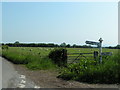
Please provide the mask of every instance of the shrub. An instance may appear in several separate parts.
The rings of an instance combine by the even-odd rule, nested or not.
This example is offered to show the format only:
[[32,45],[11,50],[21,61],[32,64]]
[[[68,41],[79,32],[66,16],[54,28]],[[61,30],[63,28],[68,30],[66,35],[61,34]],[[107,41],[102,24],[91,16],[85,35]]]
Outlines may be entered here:
[[79,63],[74,63],[67,66],[67,68],[63,68],[59,76],[58,77],[69,80],[71,79],[74,80],[78,80],[78,78],[83,76],[84,72],[88,72],[90,68],[94,68],[92,66],[97,62],[95,61],[81,60],[80,59]]
[[53,60],[53,62],[59,66],[66,66],[67,62],[67,51],[68,50],[64,49],[60,48],[62,49],[55,49],[49,53],[49,58]]
[[2,49],[6,49],[7,50],[8,49],[8,45],[2,45]]

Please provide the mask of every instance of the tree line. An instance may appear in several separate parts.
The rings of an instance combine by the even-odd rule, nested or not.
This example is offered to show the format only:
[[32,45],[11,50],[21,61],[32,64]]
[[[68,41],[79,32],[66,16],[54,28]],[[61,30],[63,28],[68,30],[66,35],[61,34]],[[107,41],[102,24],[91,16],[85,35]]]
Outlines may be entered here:
[[120,45],[116,45],[118,46],[111,46],[105,48],[114,49],[120,49]]
[[17,41],[14,43],[5,43],[7,44],[3,43],[0,45],[8,45],[10,47],[61,47],[74,48],[93,48],[90,46],[84,45],[80,45],[72,44],[74,45],[67,44],[64,42],[59,45],[60,44],[48,43],[21,43]]
[[[8,45],[10,47],[61,47],[74,48],[97,48],[99,47],[95,47],[88,45],[80,45],[72,44],[74,45],[67,44],[64,42],[59,45],[60,44],[48,43],[21,43],[18,41],[14,42],[16,43],[5,43],[7,44],[2,43],[1,45]],[[120,45],[116,45],[118,46],[112,47],[113,46],[106,47],[104,48],[115,49],[120,49]]]

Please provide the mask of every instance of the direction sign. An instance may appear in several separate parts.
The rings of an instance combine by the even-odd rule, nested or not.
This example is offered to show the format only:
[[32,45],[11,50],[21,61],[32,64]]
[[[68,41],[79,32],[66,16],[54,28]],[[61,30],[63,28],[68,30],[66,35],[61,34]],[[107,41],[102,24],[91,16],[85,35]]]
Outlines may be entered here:
[[84,43],[94,45],[99,45],[99,42],[87,41]]
[[102,52],[101,55],[104,56],[111,56],[112,54],[112,52]]

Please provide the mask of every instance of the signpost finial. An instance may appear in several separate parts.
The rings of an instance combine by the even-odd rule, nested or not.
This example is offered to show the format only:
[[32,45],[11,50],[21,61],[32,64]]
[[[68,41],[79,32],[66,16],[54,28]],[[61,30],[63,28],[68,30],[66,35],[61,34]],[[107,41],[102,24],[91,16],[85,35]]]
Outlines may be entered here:
[[99,40],[101,43],[103,41],[101,37]]

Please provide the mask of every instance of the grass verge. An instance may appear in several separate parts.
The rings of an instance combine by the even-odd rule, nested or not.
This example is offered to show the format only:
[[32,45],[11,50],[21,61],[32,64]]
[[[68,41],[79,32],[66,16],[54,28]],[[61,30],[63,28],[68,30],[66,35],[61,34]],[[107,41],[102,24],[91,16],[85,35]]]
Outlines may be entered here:
[[50,60],[47,56],[41,57],[41,56],[37,54],[31,53],[24,51],[25,52],[20,52],[16,50],[9,49],[7,50],[3,50],[2,53],[2,57],[3,57],[7,59],[13,63],[16,64],[23,64],[27,66],[25,67],[29,67],[27,68],[34,70],[36,70],[40,69],[38,70],[43,69],[41,70],[45,69],[43,70],[48,69],[55,69],[57,66],[53,63],[51,59]]

